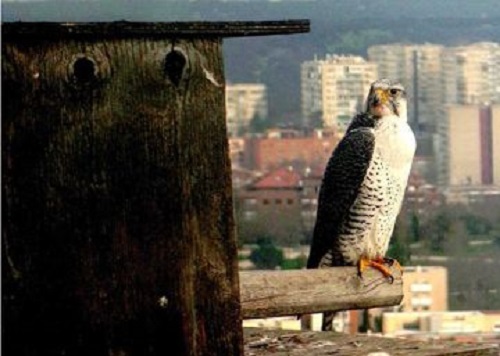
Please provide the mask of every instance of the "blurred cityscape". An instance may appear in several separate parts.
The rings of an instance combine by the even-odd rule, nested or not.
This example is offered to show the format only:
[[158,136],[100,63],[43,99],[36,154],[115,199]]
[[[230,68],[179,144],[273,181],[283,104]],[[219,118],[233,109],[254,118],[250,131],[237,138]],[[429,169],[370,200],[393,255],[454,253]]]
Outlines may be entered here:
[[[323,59],[316,56],[300,64],[302,123],[291,125],[276,125],[268,121],[268,89],[264,83],[229,83],[226,87],[226,110],[240,251],[240,269],[304,268],[316,215],[317,197],[325,165],[353,115],[363,109],[369,86],[376,78],[387,77],[399,80],[406,88],[409,99],[409,121],[417,137],[418,147],[409,181],[405,202],[394,233],[389,254],[399,259],[406,266],[404,276],[405,298],[400,306],[390,309],[340,313],[336,321],[338,330],[355,333],[361,330],[393,335],[410,335],[420,337],[455,336],[464,340],[493,337],[500,331],[500,278],[498,274],[500,250],[500,141],[493,139],[500,136],[500,43],[482,42],[457,47],[429,44],[418,45],[396,43],[368,47],[368,58],[347,54],[328,54]],[[244,321],[246,325],[286,328],[321,328],[320,315],[313,315],[307,322],[289,318]]]

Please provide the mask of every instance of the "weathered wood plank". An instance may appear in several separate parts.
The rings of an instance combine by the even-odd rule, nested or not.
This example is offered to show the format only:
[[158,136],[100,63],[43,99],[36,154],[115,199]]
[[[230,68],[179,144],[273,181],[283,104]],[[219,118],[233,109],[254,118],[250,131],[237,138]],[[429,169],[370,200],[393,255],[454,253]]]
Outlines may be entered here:
[[269,330],[258,328],[245,328],[245,354],[256,356],[277,356],[298,355],[319,356],[330,355],[353,356],[380,355],[403,356],[409,355],[414,356],[488,356],[499,355],[500,350],[497,344],[480,344],[460,343],[448,340],[438,340],[426,341],[407,338],[392,338],[362,335],[350,335],[332,332],[301,332],[285,330]]
[[84,23],[53,23],[49,22],[39,23],[26,22],[6,23],[2,24],[2,37],[7,38],[42,38],[47,39],[66,38],[94,38],[98,37],[102,39],[116,38],[147,37],[176,38],[195,37],[234,37],[257,36],[292,34],[309,32],[310,28],[309,20],[300,19],[298,20],[268,21],[242,21],[220,22],[159,22],[155,23],[133,22],[124,21],[103,23],[94,22]]
[[395,279],[391,285],[377,270],[367,270],[364,274],[363,279],[358,278],[355,267],[339,267],[338,268],[307,270],[273,271],[248,271],[240,272],[240,296],[243,319],[270,317],[320,312],[370,308],[396,305],[400,303],[403,297],[401,272],[393,268]]

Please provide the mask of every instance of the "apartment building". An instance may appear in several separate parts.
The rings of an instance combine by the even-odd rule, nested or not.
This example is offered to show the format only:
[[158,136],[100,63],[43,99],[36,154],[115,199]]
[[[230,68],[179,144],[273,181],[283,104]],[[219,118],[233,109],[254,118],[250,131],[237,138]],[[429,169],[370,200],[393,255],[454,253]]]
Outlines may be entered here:
[[[437,126],[437,134],[435,139],[438,183],[442,186],[452,186],[452,190],[457,191],[458,186],[469,187],[475,184],[498,184],[496,178],[500,173],[500,168],[492,166],[484,160],[489,160],[488,156],[498,157],[498,143],[488,139],[488,129],[498,132],[498,112],[494,105],[500,103],[500,44],[483,42],[464,46],[446,48],[443,52],[442,61],[442,77],[444,95],[443,116]],[[460,160],[459,153],[469,153],[473,156],[465,159],[470,161],[475,160],[471,169],[462,170],[458,166]],[[467,147],[460,148],[460,142],[453,137],[457,134],[463,139],[466,135],[473,141],[467,141]],[[481,169],[476,173],[472,173],[472,167],[477,168],[479,164]],[[492,106],[491,112],[487,109],[480,107]],[[458,152],[465,150],[470,150],[470,152]],[[480,145],[488,145],[492,147],[485,147]],[[470,134],[464,131],[471,130]],[[466,122],[468,116],[470,120]]]
[[241,217],[245,221],[261,222],[265,226],[267,233],[278,235],[295,234],[301,234],[312,229],[316,218],[317,204],[317,198],[322,178],[323,170],[306,168],[303,172],[290,167],[282,167],[268,173],[237,192],[236,198]]
[[267,90],[265,84],[253,83],[238,83],[236,84],[226,84],[226,120],[228,133],[230,137],[236,137],[248,128],[250,122],[255,116],[263,119],[267,119],[268,113]]
[[267,131],[266,135],[262,137],[253,137],[245,138],[245,148],[241,157],[241,166],[252,170],[269,171],[285,165],[304,168],[309,167],[315,167],[324,168],[334,149],[338,143],[341,137],[340,133],[331,129],[315,130],[309,133],[305,133],[297,130],[282,130],[274,129]]
[[[403,282],[403,299],[400,305],[386,308],[374,308],[369,310],[369,322],[371,329],[378,329],[376,320],[380,319],[387,323],[385,316],[387,314],[393,314],[434,311],[437,312],[448,310],[448,277],[447,268],[440,266],[405,266],[402,274]],[[396,326],[382,326],[387,329],[389,333],[402,328],[398,323]]]
[[[295,316],[258,319],[253,319],[243,320],[243,327],[256,327],[268,329],[291,330],[304,330],[321,331],[323,313],[314,313],[316,314],[304,315],[299,319]],[[341,311],[337,313],[333,323],[333,327],[335,331],[353,335],[357,334],[358,330],[358,310],[351,310],[347,311]]]
[[500,186],[500,140],[498,139],[500,136],[500,104],[498,105],[494,105],[491,107],[490,118],[490,122],[491,152],[491,160],[493,164],[492,171],[492,183],[495,185]]
[[314,120],[322,119],[322,99],[321,69],[323,60],[319,60],[316,56],[314,60],[303,62],[301,65],[301,107],[303,123],[306,127],[312,126]]
[[444,311],[448,310],[448,279],[447,268],[440,266],[411,266],[404,268],[403,281],[403,289],[404,297],[401,306],[402,311],[408,312],[423,311]]
[[304,62],[301,66],[301,84],[302,110],[305,124],[309,123],[316,117],[320,117],[325,126],[345,130],[353,116],[364,107],[364,102],[372,82],[378,78],[377,65],[367,61],[362,57],[354,56],[327,55],[325,59],[309,61]]
[[482,42],[464,46],[444,48],[442,59],[442,74],[445,98],[445,103],[460,104],[475,104],[496,103],[500,102],[500,43]]
[[452,105],[448,107],[446,124],[447,128],[445,135],[447,144],[440,153],[440,157],[443,162],[441,176],[445,184],[451,187],[462,187],[495,186],[500,187],[500,143],[494,138],[500,136],[500,105],[472,105]]
[[435,336],[459,334],[496,333],[500,332],[500,312],[466,311],[460,311],[446,312],[419,312],[385,313],[383,315],[382,330],[384,335],[393,336],[415,334],[431,334]]
[[488,108],[474,105],[465,105],[463,106],[451,106],[448,111],[448,117],[449,125],[448,129],[449,135],[449,184],[455,186],[468,185],[492,184],[492,175],[491,138],[491,132],[485,127],[491,119],[487,117],[488,113]]

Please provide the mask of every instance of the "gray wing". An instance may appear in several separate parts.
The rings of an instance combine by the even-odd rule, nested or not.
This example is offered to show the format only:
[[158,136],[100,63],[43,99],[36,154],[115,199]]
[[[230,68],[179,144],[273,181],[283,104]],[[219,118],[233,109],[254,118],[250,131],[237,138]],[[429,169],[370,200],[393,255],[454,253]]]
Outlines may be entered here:
[[[318,201],[318,207],[311,248],[306,268],[317,268],[324,255],[335,246],[340,233],[342,223],[349,213],[349,209],[355,201],[365,177],[374,152],[375,140],[373,132],[370,128],[360,127],[347,132],[334,151],[327,165],[320,190]],[[334,256],[332,265],[344,265],[340,256]]]

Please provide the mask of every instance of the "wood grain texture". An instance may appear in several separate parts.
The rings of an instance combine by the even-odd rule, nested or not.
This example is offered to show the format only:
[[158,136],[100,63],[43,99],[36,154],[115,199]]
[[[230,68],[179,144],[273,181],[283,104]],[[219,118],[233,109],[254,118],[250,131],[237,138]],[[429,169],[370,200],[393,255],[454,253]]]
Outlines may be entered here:
[[[236,243],[234,229],[230,169],[224,110],[224,77],[220,38],[182,40],[129,38],[110,40],[3,40],[2,45],[2,199],[2,263],[4,342],[6,355],[191,355],[242,354],[242,341]],[[187,58],[175,85],[165,74],[165,56],[174,48]],[[75,75],[75,62],[82,59],[81,74]]]
[[336,267],[325,269],[319,269],[279,271],[248,271],[240,273],[240,294],[243,319],[305,314],[311,313],[380,307],[398,305],[403,297],[402,280],[399,270],[392,269],[395,279],[391,285],[378,271],[370,269],[365,272],[362,279],[358,278],[356,267]]
[[413,338],[371,336],[364,334],[351,335],[343,333],[327,332],[296,331],[258,328],[245,328],[245,352],[254,356],[283,356],[296,355],[319,356],[331,355],[352,356],[383,355],[400,356],[495,356],[499,356],[500,348],[492,335],[489,342],[485,341],[478,344],[453,341],[449,339],[440,339],[430,335],[428,340],[419,337]]

